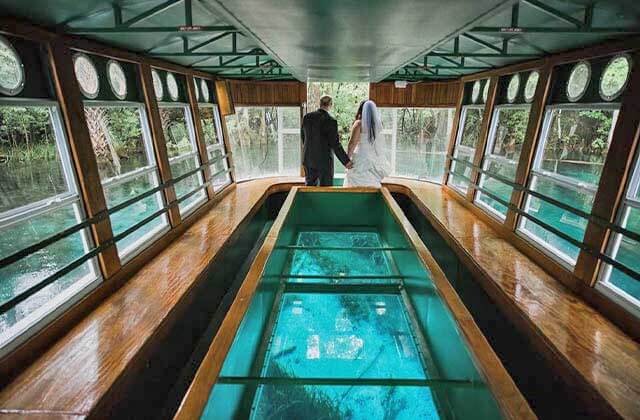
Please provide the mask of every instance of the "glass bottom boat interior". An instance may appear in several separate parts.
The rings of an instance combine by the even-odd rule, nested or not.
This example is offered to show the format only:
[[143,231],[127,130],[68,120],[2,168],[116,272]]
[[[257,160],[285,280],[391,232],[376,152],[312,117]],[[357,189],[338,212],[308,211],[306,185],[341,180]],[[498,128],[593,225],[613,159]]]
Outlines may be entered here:
[[404,419],[427,418],[500,418],[498,407],[476,366],[451,314],[435,290],[431,277],[398,225],[380,193],[332,193],[299,191],[281,230],[260,282],[225,360],[202,417],[207,419],[240,418],[390,418]]

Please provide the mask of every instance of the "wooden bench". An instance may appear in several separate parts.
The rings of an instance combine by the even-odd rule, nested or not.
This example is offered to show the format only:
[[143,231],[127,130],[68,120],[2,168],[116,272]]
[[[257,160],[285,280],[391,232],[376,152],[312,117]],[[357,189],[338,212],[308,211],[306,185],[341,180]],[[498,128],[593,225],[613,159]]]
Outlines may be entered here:
[[29,416],[52,418],[85,417],[92,413],[106,413],[126,388],[127,377],[135,374],[157,342],[174,321],[180,307],[188,304],[190,291],[195,287],[203,271],[230,238],[233,232],[259,208],[269,194],[290,189],[293,184],[299,182],[299,178],[275,178],[241,183],[157,256],[148,263],[119,289],[104,301],[2,390],[0,394],[0,414],[9,417],[23,418]]
[[580,389],[591,390],[592,394],[584,398],[588,400],[601,399],[593,404],[605,403],[618,415],[625,418],[640,418],[640,345],[531,260],[480,219],[441,186],[424,182],[392,178],[385,185],[392,191],[407,195],[481,283],[483,288],[541,353],[562,372],[563,378]]

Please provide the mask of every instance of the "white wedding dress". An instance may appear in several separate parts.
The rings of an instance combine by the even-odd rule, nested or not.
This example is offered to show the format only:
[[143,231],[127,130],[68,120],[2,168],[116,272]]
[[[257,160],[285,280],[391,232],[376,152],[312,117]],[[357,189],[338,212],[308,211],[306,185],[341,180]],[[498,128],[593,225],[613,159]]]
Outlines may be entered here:
[[[381,187],[381,180],[390,174],[390,165],[385,155],[382,147],[383,139],[381,122],[374,103],[368,100],[364,107],[361,125],[361,131],[360,140],[353,153],[352,159],[354,164],[352,169],[347,170],[343,186],[346,187]],[[370,141],[370,125],[374,125],[375,141]],[[368,114],[373,114],[373,120]],[[372,123],[365,123],[369,121]]]

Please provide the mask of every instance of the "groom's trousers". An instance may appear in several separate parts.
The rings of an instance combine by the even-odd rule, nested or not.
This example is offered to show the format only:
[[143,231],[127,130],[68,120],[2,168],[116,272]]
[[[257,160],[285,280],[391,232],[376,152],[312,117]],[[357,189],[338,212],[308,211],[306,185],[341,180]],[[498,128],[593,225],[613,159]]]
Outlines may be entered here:
[[305,182],[306,186],[333,186],[333,176],[334,178],[333,170],[319,170],[315,168],[309,168],[305,167]]

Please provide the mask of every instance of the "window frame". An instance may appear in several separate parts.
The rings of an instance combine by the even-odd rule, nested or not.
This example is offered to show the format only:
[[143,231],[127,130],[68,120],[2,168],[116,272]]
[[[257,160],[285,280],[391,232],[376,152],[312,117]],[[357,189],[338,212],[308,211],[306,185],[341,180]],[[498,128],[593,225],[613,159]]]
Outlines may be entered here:
[[[211,178],[210,182],[214,190],[214,194],[222,190],[232,183],[230,172],[230,166],[228,158],[228,152],[224,141],[221,118],[218,104],[207,102],[202,103],[198,102],[198,108],[210,108],[213,110],[214,122],[217,139],[217,144],[208,144],[204,141],[207,154],[207,159],[209,159],[209,152],[214,150],[218,147],[222,147],[223,153],[222,160],[226,171],[225,178],[225,183],[217,187],[213,181],[215,173],[213,172],[212,165],[209,165],[208,170],[210,174]],[[213,163],[210,159],[209,163]]]
[[[487,170],[487,168],[491,162],[496,162],[506,164],[512,164],[517,171],[518,161],[512,161],[508,158],[497,155],[493,155],[490,151],[494,148],[499,121],[499,113],[503,110],[513,110],[522,109],[531,112],[531,105],[528,103],[508,103],[494,106],[491,120],[489,133],[483,154],[482,165],[482,171],[479,175],[478,180],[478,189],[473,198],[473,203],[477,205],[491,216],[497,218],[498,221],[503,222],[506,220],[506,215],[499,212],[494,208],[479,199],[483,194],[482,189],[487,178],[491,178],[508,186],[498,178],[494,178]],[[509,186],[513,191],[513,187]]]
[[[137,108],[141,126],[141,133],[145,152],[149,165],[139,168],[128,173],[108,178],[100,181],[104,192],[106,201],[107,190],[112,187],[125,183],[143,175],[152,174],[155,180],[156,186],[155,188],[162,184],[158,165],[156,160],[151,131],[145,105],[138,102],[126,101],[84,100],[83,107],[120,108]],[[117,250],[122,264],[124,264],[132,259],[171,228],[168,217],[166,212],[160,216],[162,220],[162,225],[144,235],[132,244],[121,250]],[[162,191],[153,194],[158,204],[158,209],[162,209],[166,206]],[[113,214],[110,214],[108,218],[113,219]],[[125,237],[134,234],[134,231]],[[140,226],[136,231],[144,227]]]
[[[613,284],[609,280],[615,267],[605,262],[601,262],[598,272],[595,288],[609,298],[620,305],[635,316],[640,318],[640,299],[634,297]],[[622,227],[628,219],[631,208],[640,209],[640,198],[635,198],[635,193],[640,192],[640,154],[637,153],[632,176],[621,202],[616,215],[616,225]],[[615,260],[624,236],[622,233],[612,232],[607,242],[605,254]]]
[[[60,104],[55,99],[0,98],[0,107],[39,107],[48,109],[50,122],[62,168],[63,174],[68,191],[0,213],[0,231],[18,223],[27,221],[35,217],[49,214],[61,208],[69,206],[75,214],[76,224],[82,223],[87,220],[83,199],[78,186],[78,181],[74,168],[73,159],[63,121]],[[89,270],[89,274],[78,279],[64,290],[51,298],[49,302],[30,313],[22,319],[5,330],[0,335],[0,358],[10,353],[71,307],[86,296],[105,280],[97,261],[97,257],[91,257],[85,263]],[[85,256],[95,246],[94,240],[87,227],[76,232],[80,235]],[[45,281],[48,276],[39,281]]]
[[[456,135],[453,152],[453,158],[457,159],[460,148],[474,155],[478,145],[473,148],[461,144],[462,139],[466,122],[466,117],[468,109],[479,109],[483,111],[483,116],[487,104],[477,104],[475,103],[462,106],[458,129]],[[451,182],[451,178],[460,175],[455,175],[453,172],[458,164],[457,160],[452,160],[449,177],[446,184],[458,193],[462,194],[465,198],[471,184],[469,182],[465,190],[460,189],[458,186]],[[481,133],[478,133],[478,141],[480,141],[479,137]],[[465,166],[467,165],[461,164]]]
[[[190,142],[192,146],[192,151],[186,154],[168,158],[170,167],[174,165],[193,157],[196,163],[196,167],[200,167],[202,164],[198,150],[198,142],[195,130],[195,122],[188,103],[176,102],[158,101],[158,109],[175,108],[182,109],[185,114],[185,123],[189,137]],[[199,187],[205,192],[201,200],[197,200],[180,210],[181,218],[187,217],[208,200],[208,198],[205,187],[209,184],[205,179],[203,169],[194,174],[198,176]],[[172,173],[172,179],[177,177]],[[178,201],[182,197],[176,197]],[[165,144],[167,144],[167,140],[165,137]],[[187,181],[185,179],[180,181]]]
[[[552,205],[553,203],[527,193],[527,190],[535,190],[534,186],[539,178],[579,193],[589,193],[595,195],[599,185],[576,181],[572,178],[558,174],[552,173],[541,168],[545,147],[550,133],[554,110],[608,110],[613,111],[613,116],[607,144],[610,144],[618,119],[620,107],[620,103],[612,102],[582,103],[571,103],[548,104],[544,110],[544,119],[539,139],[528,176],[528,182],[522,209],[525,214],[531,207],[532,197]],[[516,233],[527,240],[546,255],[569,271],[573,272],[577,262],[564,252],[548,243],[524,227],[527,220],[541,227],[534,221],[523,215],[519,215],[516,227]],[[555,235],[554,231],[550,233]]]

